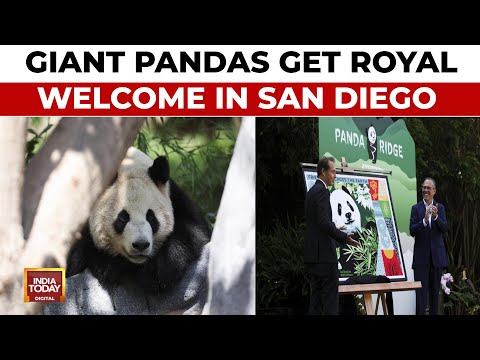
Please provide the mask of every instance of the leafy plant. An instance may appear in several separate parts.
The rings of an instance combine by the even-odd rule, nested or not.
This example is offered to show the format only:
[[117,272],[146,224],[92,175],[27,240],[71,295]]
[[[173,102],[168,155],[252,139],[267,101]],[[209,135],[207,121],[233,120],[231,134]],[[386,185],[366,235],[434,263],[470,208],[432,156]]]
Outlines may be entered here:
[[41,123],[39,118],[31,118],[31,126],[26,131],[34,136],[31,139],[27,141],[26,146],[25,159],[25,163],[28,164],[33,157],[46,140],[48,131],[54,126],[48,122],[44,129],[38,132],[32,127],[37,126]]
[[288,218],[285,224],[278,220],[275,220],[271,233],[267,234],[259,234],[257,237],[257,251],[256,255],[257,263],[257,290],[256,294],[257,300],[257,313],[261,313],[265,308],[280,307],[286,307],[292,309],[291,312],[305,314],[309,301],[309,284],[306,276],[307,272],[303,260],[304,238],[305,224],[291,223]]
[[359,239],[360,245],[356,246],[348,245],[344,250],[344,255],[348,255],[347,261],[354,260],[354,274],[359,275],[376,275],[376,268],[378,244],[378,235],[376,229],[368,229],[362,228],[362,230],[359,234]]
[[134,146],[148,154],[152,159],[164,154],[169,160],[172,177],[190,196],[200,207],[212,229],[216,220],[217,212],[223,191],[226,175],[233,153],[238,127],[232,119],[215,119],[203,118],[199,119],[171,118],[167,120],[162,118],[155,120],[150,117],[135,138]]
[[[256,221],[257,228],[261,232],[267,231],[273,225],[274,219],[279,218],[285,220],[288,215],[291,220],[296,217],[304,219],[304,200],[305,196],[304,183],[299,162],[316,163],[318,159],[318,117],[286,118],[278,118],[257,118],[256,125],[256,189],[257,203],[262,211],[257,212]],[[282,196],[272,196],[272,194],[282,194]],[[301,146],[298,145],[301,138]]]
[[147,131],[146,129],[142,127],[135,138],[133,146],[145,153],[148,154],[151,150],[149,143]]
[[460,281],[454,282],[451,286],[451,290],[448,296],[448,301],[445,301],[443,306],[447,314],[456,315],[480,315],[480,293],[475,288],[471,280],[467,279],[461,279]]
[[[436,180],[437,192],[434,199],[446,205],[446,213],[449,225],[449,229],[445,236],[451,268],[467,268],[473,283],[478,282],[477,278],[480,273],[480,242],[477,240],[480,234],[479,226],[480,212],[480,148],[479,144],[480,132],[480,118],[406,118],[405,122],[415,142],[417,177],[417,189],[421,189],[421,184],[426,176],[432,177]],[[417,198],[421,199],[420,191]]]

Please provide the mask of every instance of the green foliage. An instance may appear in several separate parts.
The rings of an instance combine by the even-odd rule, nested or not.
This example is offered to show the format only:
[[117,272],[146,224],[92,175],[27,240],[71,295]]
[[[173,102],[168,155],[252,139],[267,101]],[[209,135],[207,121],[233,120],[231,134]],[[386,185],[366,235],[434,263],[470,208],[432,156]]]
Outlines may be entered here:
[[376,275],[376,268],[378,245],[378,237],[376,229],[368,229],[362,228],[362,232],[359,232],[359,239],[360,245],[356,246],[348,245],[344,250],[344,255],[348,256],[346,261],[355,260],[354,271],[355,275]]
[[307,272],[303,260],[304,237],[305,223],[296,223],[291,224],[288,218],[284,225],[280,220],[275,220],[271,234],[257,234],[256,270],[257,276],[257,289],[256,293],[257,305],[260,309],[275,307],[285,307],[294,308],[293,312],[304,314],[307,310],[309,295],[309,285],[306,276]]
[[30,123],[27,132],[32,135],[33,135],[26,143],[25,159],[25,163],[28,164],[33,157],[38,151],[42,147],[46,140],[48,135],[48,131],[54,126],[48,122],[48,123],[39,133],[35,128],[41,125],[40,119],[35,117],[30,119]]
[[303,209],[305,193],[300,163],[318,163],[318,118],[292,118],[257,118],[256,126],[257,130],[256,135],[256,188],[257,204],[261,204],[262,211],[257,213],[257,228],[266,230],[273,225],[276,218],[286,219],[287,215],[291,219],[304,216]]
[[444,302],[445,313],[452,315],[480,315],[480,293],[477,292],[472,282],[468,279],[461,279],[461,280],[450,285],[451,291],[449,295],[445,295],[448,300]]
[[194,202],[198,204],[213,228],[224,187],[226,174],[229,166],[239,128],[238,124],[233,119],[199,118],[192,119],[182,118],[169,118],[168,120],[162,119],[158,122],[149,119],[139,132],[134,142],[134,146],[148,154],[152,159],[164,154],[169,160],[172,179],[190,195]]
[[437,190],[435,199],[446,206],[447,218],[449,225],[449,230],[445,236],[451,268],[466,268],[474,281],[480,273],[480,241],[478,241],[480,234],[479,220],[480,216],[480,118],[406,118],[405,122],[416,145],[416,158],[418,198],[421,199],[421,184],[426,176],[432,177],[436,180]]
[[145,153],[147,154],[150,152],[150,148],[148,138],[147,131],[145,128],[141,128],[134,141],[134,142],[133,146]]
[[[133,145],[154,159],[159,155],[166,155],[169,160],[171,169],[171,177],[183,188],[196,204],[198,204],[213,228],[224,187],[225,179],[232,155],[240,124],[239,120],[232,118],[147,118],[147,120],[135,138]],[[53,125],[48,117],[46,126],[43,118],[31,118],[29,123],[28,132],[31,134],[26,146],[25,160],[27,164],[45,143]]]

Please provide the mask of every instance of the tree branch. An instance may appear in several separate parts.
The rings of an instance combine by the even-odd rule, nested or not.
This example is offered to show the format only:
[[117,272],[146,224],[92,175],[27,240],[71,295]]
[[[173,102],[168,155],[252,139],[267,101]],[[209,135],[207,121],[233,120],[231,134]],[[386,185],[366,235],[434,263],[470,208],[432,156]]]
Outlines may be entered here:
[[[23,175],[25,159],[25,153],[27,118],[2,117],[0,120],[0,150],[3,159],[0,163],[0,273],[0,277],[11,267],[12,262],[16,260],[24,244],[24,240],[21,224],[21,215],[20,211],[21,203],[21,192],[23,180]],[[2,287],[2,282],[0,279],[0,292]]]
[[[23,251],[16,253],[16,264],[10,265],[7,280],[3,277],[0,283],[0,313],[18,314],[35,313],[41,310],[41,303],[23,303],[23,272],[25,267],[65,267],[67,253],[81,227],[85,222],[93,204],[113,178],[127,150],[132,144],[137,133],[144,122],[145,118],[63,118],[59,123],[39,153],[33,158],[25,172],[24,191],[22,211],[25,235],[28,239]],[[22,165],[25,152],[25,141],[22,148],[18,145],[4,153],[22,154]],[[24,125],[22,135],[18,129],[14,134],[13,128],[8,128],[11,138],[25,138],[26,130]],[[4,222],[7,228],[11,226],[11,222]]]
[[23,210],[24,230],[28,240],[24,256],[26,265],[33,267],[56,266],[64,267],[67,252],[73,241],[75,232],[79,231],[86,220],[94,202],[109,184],[145,119],[141,118],[63,118],[42,149],[32,160],[26,171],[25,178]]

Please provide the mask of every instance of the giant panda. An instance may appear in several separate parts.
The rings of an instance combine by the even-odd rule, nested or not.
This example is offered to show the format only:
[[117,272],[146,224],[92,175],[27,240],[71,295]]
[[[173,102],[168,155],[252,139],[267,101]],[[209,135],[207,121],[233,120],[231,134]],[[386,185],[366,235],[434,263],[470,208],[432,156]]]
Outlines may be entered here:
[[[337,228],[349,234],[353,234],[354,238],[358,241],[358,236],[357,234],[361,226],[361,221],[360,212],[355,201],[346,187],[344,186],[340,189],[333,190],[330,195],[330,202],[332,213],[332,220]],[[337,247],[338,270],[342,270],[344,268],[342,263],[345,265],[346,259],[340,248]]]
[[332,191],[330,195],[330,203],[332,211],[332,219],[338,229],[339,228],[348,233],[355,233],[361,230],[361,218],[359,209],[355,201],[346,187],[342,185],[342,188]]
[[74,245],[68,255],[66,268],[67,286],[66,303],[50,303],[44,310],[44,314],[200,314],[207,295],[208,244],[211,237],[211,231],[200,210],[170,177],[169,164],[165,156],[160,156],[154,161],[138,149],[131,147],[120,165],[116,179],[95,203],[81,237]]

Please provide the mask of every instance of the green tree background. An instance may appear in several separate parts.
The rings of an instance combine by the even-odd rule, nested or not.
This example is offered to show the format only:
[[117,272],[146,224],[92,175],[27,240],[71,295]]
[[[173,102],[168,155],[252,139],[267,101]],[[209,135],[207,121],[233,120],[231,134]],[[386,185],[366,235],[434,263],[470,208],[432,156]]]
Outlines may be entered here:
[[[226,175],[233,151],[240,124],[240,118],[197,118],[171,117],[169,118],[147,118],[132,145],[146,153],[153,159],[160,155],[164,155],[168,158],[170,165],[171,178],[183,189],[201,209],[213,229],[225,182]],[[49,135],[53,130],[58,119],[46,118],[31,118],[28,131],[29,136],[27,143],[25,160],[28,163],[48,139]]]
[[[304,187],[299,162],[318,163],[318,118],[258,118],[257,123],[257,218],[257,313],[263,313],[268,308],[278,308],[288,312],[304,314],[307,310],[309,289],[303,266],[303,233],[305,225],[304,208]],[[420,185],[425,177],[433,177],[437,184],[436,200],[445,204],[450,227],[446,237],[446,241],[450,262],[449,270],[456,280],[460,280],[464,272],[475,287],[480,279],[480,241],[478,228],[480,216],[480,118],[433,118],[404,118],[407,127],[416,144],[417,198],[421,200]],[[468,313],[468,306],[464,306],[464,313]],[[459,314],[459,306],[454,311]]]

